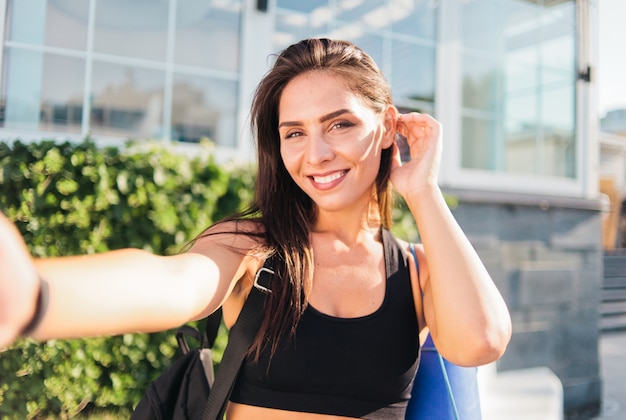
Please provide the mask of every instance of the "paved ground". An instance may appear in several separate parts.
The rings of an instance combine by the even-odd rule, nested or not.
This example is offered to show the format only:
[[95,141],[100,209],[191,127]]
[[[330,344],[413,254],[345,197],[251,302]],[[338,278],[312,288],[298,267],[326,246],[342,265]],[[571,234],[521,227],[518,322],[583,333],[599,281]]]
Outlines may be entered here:
[[600,344],[600,366],[603,383],[603,396],[602,409],[600,415],[593,420],[622,420],[626,419],[626,331],[621,332],[605,333],[601,336]]

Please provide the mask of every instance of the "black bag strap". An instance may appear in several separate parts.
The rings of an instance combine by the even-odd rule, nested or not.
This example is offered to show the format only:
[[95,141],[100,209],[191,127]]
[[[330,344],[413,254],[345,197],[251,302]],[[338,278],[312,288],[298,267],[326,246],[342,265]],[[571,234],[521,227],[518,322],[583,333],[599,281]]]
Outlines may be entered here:
[[214,345],[222,319],[222,308],[220,307],[214,312],[206,318],[206,322],[204,332],[202,347],[207,347],[212,348]]
[[273,258],[268,258],[264,265],[256,274],[253,286],[236,322],[231,329],[229,333],[228,343],[223,355],[222,361],[216,375],[215,380],[203,413],[203,420],[213,420],[222,419],[226,408],[226,403],[232,391],[238,372],[253,341],[259,329],[262,317],[260,315],[263,308],[266,295],[271,292],[270,282],[273,272]]
[[222,319],[222,312],[221,307],[205,319],[205,327],[202,334],[198,329],[188,325],[183,325],[176,330],[176,339],[181,350],[182,354],[188,354],[191,350],[186,338],[188,336],[193,338],[200,343],[200,348],[212,348],[215,342]]

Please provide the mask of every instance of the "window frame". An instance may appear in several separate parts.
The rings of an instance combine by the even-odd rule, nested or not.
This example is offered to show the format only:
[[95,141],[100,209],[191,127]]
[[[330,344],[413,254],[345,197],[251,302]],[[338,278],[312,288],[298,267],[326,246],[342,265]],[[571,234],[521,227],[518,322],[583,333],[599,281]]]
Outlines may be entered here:
[[[174,62],[175,11],[179,0],[170,0],[166,33],[167,42],[164,61],[147,60],[95,52],[93,42],[95,27],[95,9],[97,0],[88,0],[87,35],[86,48],[82,50],[44,45],[34,45],[13,41],[5,37],[8,0],[0,0],[0,43],[2,50],[0,57],[0,69],[2,69],[6,48],[13,48],[60,56],[77,58],[85,60],[85,72],[83,88],[81,129],[79,133],[59,130],[47,131],[39,129],[16,129],[9,127],[0,127],[0,132],[6,140],[48,138],[78,141],[88,137],[101,144],[121,146],[133,137],[131,132],[126,136],[120,136],[91,133],[90,123],[92,107],[91,100],[94,62],[104,62],[119,65],[126,65],[146,69],[162,71],[164,75],[164,82],[162,86],[163,98],[161,122],[160,127],[161,135],[155,139],[148,138],[144,140],[154,140],[169,144],[176,140],[171,140],[173,87],[175,77],[182,74],[224,80],[241,84],[242,72],[242,63],[237,71],[228,71],[188,66]],[[237,149],[242,142],[240,118],[241,112],[241,101],[237,97],[234,117],[234,144]],[[177,146],[192,153],[199,147],[196,143],[176,142]],[[240,37],[244,24],[244,10],[249,1],[241,0]],[[217,145],[220,153],[234,148]],[[244,54],[240,48],[240,54]]]
[[[444,152],[439,179],[439,183],[443,188],[480,190],[494,192],[547,195],[566,197],[595,198],[597,190],[597,179],[592,166],[597,156],[591,136],[594,124],[591,101],[593,86],[577,76],[573,87],[575,104],[574,140],[576,169],[574,178],[553,176],[499,172],[488,170],[462,168],[462,122],[463,116],[462,93],[462,60],[463,52],[460,43],[460,14],[457,0],[441,0],[438,26],[437,79],[435,106],[435,113],[444,128],[443,144]],[[575,41],[577,74],[581,73],[580,69],[592,64],[589,54],[590,34],[591,27],[588,23],[590,12],[589,0],[575,0],[576,26]]]

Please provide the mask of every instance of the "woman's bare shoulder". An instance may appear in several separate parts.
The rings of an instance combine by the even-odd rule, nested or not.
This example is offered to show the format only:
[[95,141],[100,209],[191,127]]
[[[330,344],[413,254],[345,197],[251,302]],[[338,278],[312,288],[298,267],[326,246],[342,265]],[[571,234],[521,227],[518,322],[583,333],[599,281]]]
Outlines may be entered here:
[[187,252],[199,253],[219,259],[227,255],[237,258],[253,257],[253,259],[258,259],[267,256],[268,252],[265,242],[264,228],[261,223],[253,220],[230,220],[217,223],[208,228],[194,239],[188,248]]

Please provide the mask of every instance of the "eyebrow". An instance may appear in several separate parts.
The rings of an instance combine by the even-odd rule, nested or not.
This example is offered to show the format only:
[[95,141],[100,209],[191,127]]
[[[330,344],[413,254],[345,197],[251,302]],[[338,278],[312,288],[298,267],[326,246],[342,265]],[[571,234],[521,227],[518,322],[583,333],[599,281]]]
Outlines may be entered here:
[[[346,113],[350,113],[351,112],[347,109],[342,109],[335,111],[320,117],[320,122],[325,122],[331,119],[339,116]],[[296,121],[286,121],[279,123],[278,128],[289,126],[296,126],[300,125],[300,123]]]

